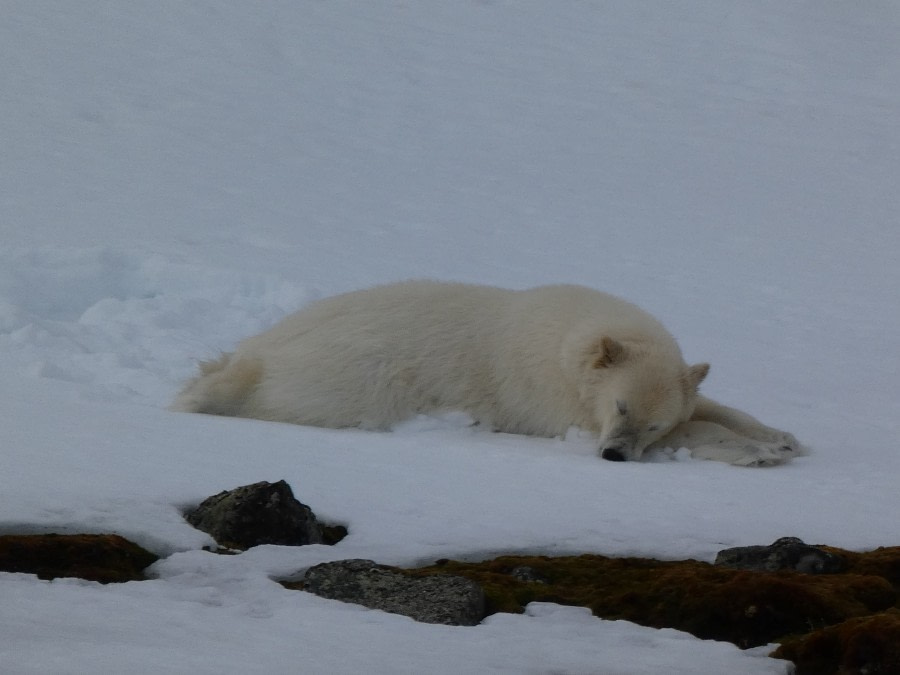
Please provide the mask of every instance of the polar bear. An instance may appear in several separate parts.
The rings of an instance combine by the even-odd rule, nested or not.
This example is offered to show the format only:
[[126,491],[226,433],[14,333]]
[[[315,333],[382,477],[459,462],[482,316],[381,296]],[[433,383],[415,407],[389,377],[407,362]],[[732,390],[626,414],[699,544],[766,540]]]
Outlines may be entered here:
[[551,437],[564,435],[572,425],[596,434],[601,458],[615,461],[638,460],[647,448],[688,448],[694,456],[748,466],[779,464],[800,451],[794,436],[766,426],[752,417],[698,395],[698,386],[708,373],[709,364],[686,365],[674,337],[650,314],[617,297],[581,286],[557,285],[521,290],[432,281],[407,281],[344,294],[315,302],[261,334],[242,341],[234,352],[200,365],[200,375],[188,382],[172,406],[173,410],[245,417],[333,428],[350,427],[384,429],[415,414],[449,410],[465,411],[479,424],[497,431]]

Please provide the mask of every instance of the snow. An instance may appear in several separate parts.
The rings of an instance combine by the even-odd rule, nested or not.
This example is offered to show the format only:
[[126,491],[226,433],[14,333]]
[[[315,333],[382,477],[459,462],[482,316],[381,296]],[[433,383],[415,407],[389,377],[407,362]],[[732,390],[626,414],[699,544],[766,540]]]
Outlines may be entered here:
[[[667,2],[313,2],[215,3],[199,0],[134,3],[9,0],[0,29],[0,421],[0,532],[118,532],[162,555],[151,581],[113,585],[0,573],[0,664],[13,673],[784,673],[785,663],[681,633],[600,620],[581,609],[534,603],[523,616],[495,615],[473,628],[434,626],[282,589],[273,580],[327,560],[363,556],[385,564],[416,565],[444,557],[478,559],[509,552],[630,555],[711,560],[720,548],[792,537],[859,550],[897,544],[900,327],[896,290],[900,285],[900,124],[900,11],[894,3]],[[604,463],[583,433],[551,440],[478,432],[457,415],[413,420],[388,433],[328,430],[172,413],[164,409],[195,365],[320,296],[414,276],[524,287],[554,282],[582,283],[622,295],[658,315],[678,338],[689,360],[714,364],[704,392],[796,434],[813,452],[783,467],[752,471],[664,452],[641,463]],[[183,522],[182,509],[223,488],[284,478],[324,521],[347,524],[351,534],[336,546],[264,547],[226,558],[201,551],[210,540]]]

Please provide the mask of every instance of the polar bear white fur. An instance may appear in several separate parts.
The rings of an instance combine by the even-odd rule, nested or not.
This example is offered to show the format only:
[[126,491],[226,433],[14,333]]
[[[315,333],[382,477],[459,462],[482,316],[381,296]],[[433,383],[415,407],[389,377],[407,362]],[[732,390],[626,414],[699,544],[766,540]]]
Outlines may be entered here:
[[551,437],[563,435],[574,425],[597,434],[601,456],[613,460],[637,460],[648,447],[688,447],[694,456],[750,466],[780,463],[800,450],[796,440],[789,434],[764,426],[752,417],[697,395],[698,386],[709,370],[708,364],[686,365],[676,341],[656,319],[635,306],[616,297],[584,287],[568,285],[545,286],[521,291],[454,283],[410,281],[339,295],[311,304],[265,332],[240,343],[234,352],[200,365],[200,375],[188,383],[172,405],[175,410],[245,417],[326,427],[386,428],[415,414],[447,410],[466,411],[481,425],[500,431]]

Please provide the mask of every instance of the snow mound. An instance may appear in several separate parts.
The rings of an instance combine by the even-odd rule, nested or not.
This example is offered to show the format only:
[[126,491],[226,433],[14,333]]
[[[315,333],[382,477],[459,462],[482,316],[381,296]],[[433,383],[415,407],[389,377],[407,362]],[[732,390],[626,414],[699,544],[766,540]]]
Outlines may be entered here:
[[156,254],[97,247],[84,249],[50,248],[0,251],[0,343],[5,361],[22,374],[89,385],[92,396],[121,400],[125,398],[160,406],[172,395],[171,382],[188,376],[196,360],[227,348],[240,338],[259,331],[310,300],[313,295],[306,289],[271,275],[234,273],[169,259]]

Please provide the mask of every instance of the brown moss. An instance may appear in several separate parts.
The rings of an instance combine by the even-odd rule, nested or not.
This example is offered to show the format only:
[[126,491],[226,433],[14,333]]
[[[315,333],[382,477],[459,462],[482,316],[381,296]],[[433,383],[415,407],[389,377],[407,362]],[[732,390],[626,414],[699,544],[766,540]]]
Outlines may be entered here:
[[43,579],[51,579],[59,577],[74,577],[106,583],[131,581],[144,579],[143,570],[159,558],[155,555],[117,535],[69,535],[47,534],[43,535],[10,535],[0,536],[0,571],[32,573]]
[[[678,628],[705,639],[727,640],[743,648],[779,641],[784,643],[772,656],[796,661],[798,675],[900,674],[900,547],[881,548],[863,554],[822,546],[844,562],[841,573],[813,575],[790,571],[766,572],[739,570],[689,560],[669,562],[638,558],[609,558],[595,554],[568,557],[506,556],[478,563],[443,560],[430,567],[404,571],[413,576],[444,574],[464,576],[480,584],[486,596],[486,614],[523,611],[528,602],[541,601],[588,607],[600,618],[629,620],[645,626]],[[301,584],[284,584],[290,588],[303,588]]]
[[821,547],[826,550],[841,557],[845,561],[846,571],[858,574],[879,576],[884,578],[900,592],[900,547],[881,547],[872,551],[860,553],[829,547]]
[[900,610],[892,609],[886,612],[853,619],[809,634],[786,641],[774,652],[773,656],[790,660],[797,665],[796,675],[894,675],[900,672]]
[[[457,573],[481,584],[486,594],[488,614],[499,611],[520,612],[529,601],[544,601],[589,607],[597,616],[607,619],[626,619],[646,626],[678,628],[705,639],[727,640],[743,648],[765,644],[791,633],[803,633],[887,608],[897,601],[897,592],[884,578],[857,574],[807,575],[791,572],[750,572],[719,567],[696,561],[665,562],[635,558],[610,558],[594,555],[555,558],[509,556],[481,563],[451,562],[411,572],[415,574]],[[521,581],[510,574],[514,567],[529,566],[546,579],[546,583]]]

